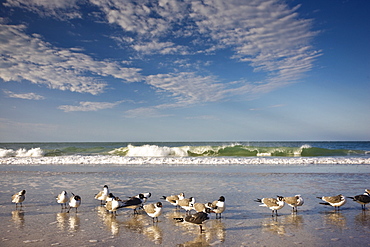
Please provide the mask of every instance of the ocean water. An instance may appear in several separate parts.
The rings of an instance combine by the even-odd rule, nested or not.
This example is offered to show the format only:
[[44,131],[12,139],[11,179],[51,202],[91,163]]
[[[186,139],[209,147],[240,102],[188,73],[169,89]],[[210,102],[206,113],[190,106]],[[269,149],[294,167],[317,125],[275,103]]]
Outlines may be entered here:
[[281,165],[335,164],[357,165],[361,164],[370,165],[370,142],[360,142],[153,142],[149,143],[137,142],[93,142],[69,143],[65,142],[37,143],[0,143],[0,164],[35,165],[59,165],[68,164],[91,165],[159,165]]

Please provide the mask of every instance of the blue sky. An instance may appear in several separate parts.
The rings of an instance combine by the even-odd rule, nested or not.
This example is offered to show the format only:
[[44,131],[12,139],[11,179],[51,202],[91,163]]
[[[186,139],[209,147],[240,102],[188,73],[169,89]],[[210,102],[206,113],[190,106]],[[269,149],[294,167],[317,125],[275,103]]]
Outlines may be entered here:
[[370,15],[370,1],[252,0],[135,0],[2,0],[0,11],[0,47],[1,51],[0,70],[0,142],[73,141],[210,141],[319,140],[370,140]]

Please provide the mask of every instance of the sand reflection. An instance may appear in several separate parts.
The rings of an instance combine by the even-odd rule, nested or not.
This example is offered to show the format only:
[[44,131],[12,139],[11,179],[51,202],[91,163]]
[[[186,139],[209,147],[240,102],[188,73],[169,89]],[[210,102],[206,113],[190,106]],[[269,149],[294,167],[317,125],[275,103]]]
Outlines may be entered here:
[[145,216],[140,214],[139,215],[135,215],[127,219],[126,217],[124,221],[121,221],[121,225],[125,228],[133,232],[139,233],[142,234],[144,230],[145,224],[144,220]]
[[292,215],[287,215],[276,217],[269,217],[265,218],[262,222],[262,230],[266,232],[271,232],[275,234],[282,235],[288,235],[293,234],[298,231],[303,229],[304,227],[304,219],[303,215],[291,214]]
[[281,223],[280,219],[277,218],[279,217],[267,217],[269,218],[265,218],[262,222],[262,230],[265,232],[270,232],[276,234],[282,235],[286,234],[286,232],[284,224]]
[[224,223],[219,219],[212,219],[214,220],[209,220],[205,223],[206,229],[206,233],[205,231],[206,238],[209,243],[215,243],[219,242],[221,243],[225,241],[226,237],[226,227]]
[[[199,226],[191,223],[185,222],[178,222],[174,224],[185,233],[183,234],[196,234],[195,238],[192,240],[179,245],[180,246],[206,246],[223,243],[226,238],[226,227],[224,223],[219,219],[213,219],[203,222],[203,228],[204,232],[200,233],[199,230]],[[182,215],[183,218],[186,215]]]
[[161,227],[160,228],[160,223],[153,223],[151,218],[147,217],[147,215],[141,214],[139,214],[131,217],[120,222],[120,225],[132,232],[139,233],[145,235],[148,239],[156,244],[162,244],[163,236],[163,231]]
[[77,215],[70,215],[69,220],[69,230],[70,232],[74,232],[78,230],[80,227],[80,217]]
[[287,215],[283,217],[282,218],[282,223],[288,228],[293,231],[295,231],[299,229],[303,229],[304,223],[304,219],[303,215],[291,214],[292,215]]
[[12,216],[12,220],[16,227],[19,228],[23,228],[24,226],[24,221],[25,223],[24,216],[24,211],[21,209],[19,209],[11,212]]
[[108,212],[104,206],[98,206],[97,209],[98,216],[99,218],[106,226],[111,233],[114,236],[119,234],[120,230],[120,226],[118,221],[117,220],[116,215],[113,214]]
[[144,228],[143,233],[143,234],[147,236],[149,240],[150,240],[156,244],[162,244],[163,234],[163,232],[161,228],[156,223],[148,227]]
[[367,211],[362,211],[357,215],[355,217],[355,221],[360,225],[368,227],[370,224],[370,210],[365,210]]
[[118,235],[120,231],[120,226],[115,215],[107,212],[106,217],[104,219],[104,223],[107,227],[113,236],[114,235]]
[[[190,232],[196,235],[193,240],[177,245],[180,246],[210,246],[220,244],[224,242],[226,237],[226,227],[224,223],[220,220],[219,219],[215,219],[213,220],[209,220],[204,223],[204,232],[200,233],[197,225],[192,224],[188,223],[183,223],[183,230],[184,228],[188,234],[189,230]],[[182,223],[177,223],[180,224]]]
[[333,212],[328,212],[324,214],[323,219],[324,217],[324,224],[329,225],[331,225],[339,228],[340,229],[344,229],[342,228],[346,227],[347,221],[345,216],[340,212],[336,211],[331,211]]
[[[185,243],[177,245],[180,247],[184,247],[197,246],[209,246],[209,242],[204,234],[198,234],[193,240],[185,242]],[[198,230],[197,232],[199,232]]]
[[57,213],[56,217],[57,225],[60,230],[66,230],[68,218],[69,214],[66,212],[60,212],[62,213]]
[[156,244],[162,244],[163,232],[158,223],[152,223],[152,220],[144,214],[133,215],[127,216],[129,215],[117,215],[117,216],[113,214],[108,212],[104,206],[100,206],[96,208],[97,210],[98,216],[101,221],[105,224],[107,228],[113,236],[119,235],[121,227],[129,231],[145,235],[150,240]]

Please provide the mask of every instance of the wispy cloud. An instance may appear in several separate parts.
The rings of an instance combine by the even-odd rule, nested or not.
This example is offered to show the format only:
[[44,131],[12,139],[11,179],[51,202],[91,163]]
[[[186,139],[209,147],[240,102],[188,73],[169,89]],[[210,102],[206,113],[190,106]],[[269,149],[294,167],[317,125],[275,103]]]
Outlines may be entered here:
[[187,54],[186,47],[174,44],[173,42],[164,42],[153,41],[149,42],[142,42],[137,44],[133,44],[131,47],[136,51],[143,54],[160,54],[165,55],[170,54],[185,55]]
[[[41,36],[36,34],[28,35],[25,32],[26,26],[22,25],[12,25],[0,24],[0,40],[4,40],[0,44],[1,63],[0,70],[0,78],[6,81],[16,81],[27,80],[36,84],[44,84],[53,89],[66,90],[82,93],[89,93],[95,95],[103,92],[107,84],[104,81],[96,79],[96,75],[101,77],[110,76],[121,79],[125,82],[133,82],[141,80],[140,69],[134,68],[128,68],[116,62],[102,61],[95,60],[91,57],[82,53],[75,52],[71,49],[63,49],[55,47],[48,43],[42,40]],[[95,77],[88,76],[89,73],[94,74]]]
[[90,0],[90,2],[98,7],[105,15],[106,20],[108,23],[120,26],[124,31],[139,35],[142,38],[148,39],[165,35],[168,30],[172,28],[172,24],[183,18],[185,14],[187,3],[180,1],[173,1],[161,0],[157,1],[145,0],[139,2],[131,0],[122,1],[120,0]]
[[[95,0],[92,2],[103,10],[109,23],[118,25],[125,31],[129,31],[133,37],[133,48],[148,55],[161,54],[175,54],[180,55],[184,50],[184,43],[180,49],[172,42],[157,42],[161,39],[166,40],[169,34],[175,34],[179,37],[189,39],[186,49],[187,54],[195,54],[203,51],[210,50],[215,54],[220,49],[231,49],[235,52],[232,58],[244,63],[248,66],[252,66],[256,72],[263,72],[267,73],[266,79],[258,84],[243,85],[251,93],[265,93],[299,80],[304,74],[312,68],[313,62],[317,56],[321,55],[321,51],[317,51],[309,44],[317,32],[311,31],[311,20],[300,18],[297,12],[299,5],[293,8],[278,0],[270,0],[242,1],[234,0],[226,1],[220,0],[198,1],[158,1],[158,3],[151,1],[143,1],[139,6],[133,1],[124,2],[101,0]],[[199,41],[199,37],[206,39],[207,43]],[[146,43],[134,43],[144,39],[146,39]],[[193,45],[200,42],[202,46]]]
[[269,88],[274,89],[278,87],[295,81],[301,77],[303,73],[312,68],[312,62],[320,53],[314,50],[309,44],[312,37],[316,36],[315,32],[310,31],[311,21],[304,19],[300,19],[296,11],[298,7],[291,9],[286,5],[280,1],[270,0],[264,1],[223,1],[215,0],[205,4],[195,1],[193,5],[193,18],[195,19],[200,32],[211,36],[213,40],[232,48],[235,50],[234,58],[243,62],[247,62],[257,71],[262,71],[270,73],[264,83],[269,86],[262,88],[265,90]]
[[165,117],[172,116],[169,114],[164,114],[159,111],[158,107],[138,107],[140,108],[135,108],[124,112],[123,117],[128,118],[154,118]]
[[56,18],[64,20],[64,19],[68,19],[81,18],[81,14],[79,10],[78,3],[81,3],[81,0],[62,0],[64,1],[56,0],[6,0],[4,6],[12,7],[16,7],[23,8],[36,13],[43,17],[52,16]]
[[[166,55],[177,56],[174,60],[184,57],[188,59],[197,54],[215,54],[226,49],[232,52],[230,59],[245,65],[247,70],[252,67],[255,73],[260,73],[266,77],[258,82],[241,79],[236,83],[223,81],[219,75],[210,73],[204,76],[193,68],[174,63],[173,66],[178,66],[176,72],[167,72],[145,76],[141,76],[142,70],[135,68],[127,68],[122,64],[106,61],[97,61],[89,56],[71,49],[61,49],[44,42],[39,35],[25,35],[25,26],[17,26],[3,25],[0,38],[11,41],[0,45],[0,52],[6,56],[0,70],[0,77],[5,81],[25,79],[34,83],[46,84],[51,88],[96,94],[102,93],[108,84],[86,74],[93,74],[99,76],[111,76],[127,82],[144,81],[158,92],[167,94],[174,102],[166,106],[179,106],[230,99],[235,95],[254,95],[268,92],[295,82],[302,78],[306,72],[312,69],[314,60],[322,53],[311,46],[311,40],[317,33],[311,30],[312,26],[311,20],[301,18],[298,14],[299,5],[292,8],[280,0],[229,1],[219,0],[198,1],[194,0],[160,0],[156,1],[142,0],[139,5],[135,0],[87,0],[101,12],[91,17],[98,21],[103,21],[107,24],[120,27],[123,32],[114,34],[114,39],[124,43],[125,48],[129,47],[138,54],[146,56]],[[62,13],[70,14],[70,19],[83,16],[79,8],[87,2],[76,0],[61,1],[33,0],[7,0],[5,6],[25,8],[45,16],[50,15],[62,20]],[[161,106],[152,106],[158,109],[165,107]]]
[[71,105],[63,105],[58,107],[58,109],[62,110],[65,112],[83,111],[87,112],[88,111],[96,111],[105,109],[109,109],[114,107],[122,103],[122,101],[112,102],[114,103],[106,102],[91,102],[85,101],[87,102],[79,102],[79,105],[75,106]]
[[3,91],[8,97],[12,98],[16,98],[30,100],[40,100],[45,99],[45,97],[34,93],[15,93],[11,91],[7,90],[3,90]]
[[210,76],[200,76],[194,73],[188,72],[183,72],[179,73],[161,74],[146,76],[146,83],[156,88],[160,92],[170,93],[172,97],[176,98],[179,104],[191,104],[203,102],[212,102],[217,101],[223,98],[223,91],[224,85],[220,83],[217,83],[217,81],[214,77]]
[[285,107],[285,105],[283,104],[278,104],[274,105],[271,105],[266,107],[256,108],[251,108],[248,110],[253,111],[262,111],[266,110],[270,108],[276,108]]

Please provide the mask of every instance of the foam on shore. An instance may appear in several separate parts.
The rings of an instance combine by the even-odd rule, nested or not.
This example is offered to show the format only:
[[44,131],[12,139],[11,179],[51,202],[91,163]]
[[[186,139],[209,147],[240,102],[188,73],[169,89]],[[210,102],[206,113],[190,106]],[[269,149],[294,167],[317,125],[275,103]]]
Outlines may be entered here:
[[143,165],[155,166],[166,165],[176,166],[191,165],[197,166],[206,165],[289,165],[313,165],[317,164],[344,165],[370,165],[370,158],[360,157],[292,157],[288,158],[284,157],[137,157],[117,156],[95,155],[90,156],[82,155],[72,155],[70,156],[46,157],[10,157],[0,158],[0,165],[114,165],[118,166]]

